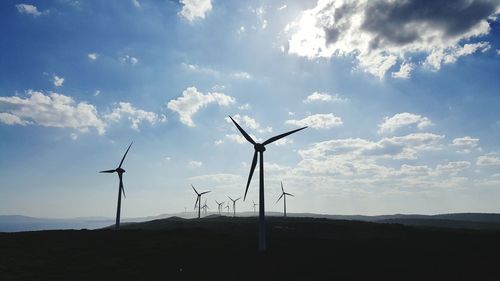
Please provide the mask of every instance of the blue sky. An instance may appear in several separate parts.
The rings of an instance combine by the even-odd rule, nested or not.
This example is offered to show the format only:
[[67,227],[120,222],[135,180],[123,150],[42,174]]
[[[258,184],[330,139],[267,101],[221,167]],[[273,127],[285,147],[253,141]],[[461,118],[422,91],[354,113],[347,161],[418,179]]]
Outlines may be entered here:
[[[115,168],[130,141],[135,141],[126,160],[124,182],[127,196],[121,208],[125,218],[191,210],[195,199],[190,183],[202,190],[212,190],[208,197],[210,208],[215,209],[215,201],[243,195],[253,150],[226,119],[230,115],[259,140],[305,125],[309,127],[266,150],[266,210],[280,211],[283,206],[274,203],[280,194],[279,181],[283,181],[287,191],[296,195],[287,202],[289,212],[360,214],[474,212],[499,212],[500,184],[500,80],[500,4],[495,0],[424,1],[348,0],[292,1],[143,0],[91,1],[52,0],[31,2],[1,1],[0,12],[0,213],[49,217],[114,216],[118,181],[116,175],[98,174],[99,170]],[[257,195],[257,177],[253,179],[247,201],[239,204],[238,210],[250,210]]]

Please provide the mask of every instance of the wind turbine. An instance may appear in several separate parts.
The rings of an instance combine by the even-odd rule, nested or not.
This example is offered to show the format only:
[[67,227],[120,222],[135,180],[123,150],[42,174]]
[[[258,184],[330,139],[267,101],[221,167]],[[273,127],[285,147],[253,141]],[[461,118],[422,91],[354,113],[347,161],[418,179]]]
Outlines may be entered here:
[[287,194],[284,190],[282,182],[281,183],[282,194],[281,195],[276,202],[277,204],[282,197],[284,200],[284,217],[286,217],[286,196],[295,196],[292,194],[288,193]]
[[219,203],[216,199],[215,201],[218,205],[218,214],[221,215],[222,206],[224,203],[224,201]]
[[193,185],[191,185],[193,189],[197,195],[196,203],[195,204],[194,208],[195,210],[197,205],[198,207],[198,219],[200,218],[201,208],[201,197],[202,195],[210,192],[211,191],[207,191],[200,193],[198,193],[198,192]]
[[229,216],[230,210],[229,204],[226,205],[227,213]]
[[256,203],[255,204],[254,200],[252,200],[253,204],[253,211],[255,214],[256,210],[256,206],[260,205]]
[[233,217],[235,217],[236,205],[236,201],[240,200],[242,198],[240,197],[234,200],[230,197],[228,195],[228,197],[233,203]]
[[262,143],[256,143],[239,125],[231,116],[229,116],[231,120],[248,142],[249,142],[253,145],[255,150],[250,171],[245,192],[244,199],[245,201],[250,182],[257,163],[258,153],[260,156],[260,160],[259,191],[259,251],[266,251],[265,220],[265,215],[264,192],[264,165],[263,154],[266,149],[265,146],[289,135],[304,129],[308,127],[296,129],[270,138]]
[[123,185],[123,173],[125,173],[125,170],[121,168],[127,154],[133,142],[131,142],[131,143],[128,147],[117,169],[111,170],[100,171],[100,173],[117,173],[119,178],[119,188],[118,195],[117,212],[116,216],[115,229],[119,229],[120,225],[120,221],[121,203],[121,194],[123,193],[124,198],[126,197]]
[[204,210],[204,216],[208,215],[207,214],[207,209],[209,209],[209,208],[207,204],[207,200],[205,198],[205,202],[203,206],[202,207]]

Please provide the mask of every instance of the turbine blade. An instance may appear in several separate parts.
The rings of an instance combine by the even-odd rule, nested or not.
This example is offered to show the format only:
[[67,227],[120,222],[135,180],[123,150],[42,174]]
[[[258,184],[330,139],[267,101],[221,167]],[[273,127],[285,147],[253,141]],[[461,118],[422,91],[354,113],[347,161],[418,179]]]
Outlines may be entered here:
[[200,195],[192,184],[191,185],[193,189],[197,195]]
[[230,116],[229,116],[232,121],[238,129],[243,136],[244,136],[247,141],[255,145],[257,143],[239,126],[239,124]]
[[308,127],[307,126],[305,127],[290,131],[289,132],[278,135],[271,138],[262,143],[264,145],[266,145],[278,140],[287,136],[294,133],[304,129]]
[[280,201],[280,200],[284,195],[284,193],[281,194],[281,195],[276,202],[276,203]]
[[289,193],[284,193],[287,195],[295,197],[294,195]]
[[195,203],[194,209],[196,209],[199,199],[199,197],[198,195]]
[[282,182],[281,183],[281,188],[283,193],[285,193],[284,190]]
[[236,199],[235,202],[241,199],[241,197],[240,197]]
[[252,162],[251,168],[249,173],[249,177],[248,177],[246,189],[245,190],[244,199],[245,201],[246,197],[251,180],[256,166],[257,162],[258,155],[256,150],[255,150]]
[[212,191],[208,191],[200,193],[200,195],[202,195],[210,192]]
[[234,201],[231,197],[227,196],[231,201]]
[[118,168],[122,168],[121,167],[128,152],[130,148],[133,143],[132,141],[131,143],[127,149],[120,163]]
[[115,170],[105,170],[103,171],[98,172],[100,173],[113,173],[117,171]]

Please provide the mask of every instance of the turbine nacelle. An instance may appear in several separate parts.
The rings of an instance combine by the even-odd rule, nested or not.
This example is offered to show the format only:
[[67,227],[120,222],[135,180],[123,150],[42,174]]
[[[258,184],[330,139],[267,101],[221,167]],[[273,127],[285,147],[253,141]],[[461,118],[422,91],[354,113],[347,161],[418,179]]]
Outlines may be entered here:
[[254,143],[254,147],[255,151],[262,152],[266,151],[265,145],[264,145],[260,143],[256,143],[255,145]]
[[127,171],[120,167],[115,170],[115,171],[120,174],[122,174],[126,172]]

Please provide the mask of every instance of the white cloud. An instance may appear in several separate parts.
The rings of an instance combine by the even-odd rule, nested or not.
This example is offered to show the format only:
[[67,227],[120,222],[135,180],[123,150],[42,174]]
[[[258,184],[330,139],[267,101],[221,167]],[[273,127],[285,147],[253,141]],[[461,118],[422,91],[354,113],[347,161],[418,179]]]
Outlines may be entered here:
[[204,94],[200,92],[194,87],[189,87],[183,91],[182,96],[175,99],[169,101],[167,105],[169,109],[178,113],[180,117],[180,121],[184,124],[190,127],[194,127],[196,126],[191,117],[202,108],[207,106],[212,103],[215,103],[220,106],[229,106],[235,103],[236,101],[233,97],[226,95],[222,93],[210,93]]
[[131,122],[131,128],[139,131],[139,125],[143,122],[149,122],[152,126],[160,122],[166,122],[166,118],[164,115],[160,116],[154,112],[150,112],[135,108],[133,105],[127,102],[119,102],[117,107],[116,107],[108,114],[104,115],[104,119],[110,122],[117,122],[125,118]]
[[183,63],[185,62],[181,63],[182,67],[190,71],[208,75],[211,75],[215,77],[219,77],[221,74],[220,72],[216,70],[209,67],[193,64]]
[[[455,62],[457,58],[489,48],[489,42],[469,42],[490,33],[490,21],[496,21],[493,15],[498,14],[500,5],[499,1],[461,0],[429,1],[411,0],[401,2],[388,0],[371,1],[367,0],[319,0],[314,8],[303,11],[299,18],[286,26],[285,32],[291,34],[288,43],[288,53],[309,58],[329,58],[333,56],[354,56],[358,63],[359,68],[381,79],[392,68],[400,64],[399,71],[393,73],[394,78],[409,78],[414,65],[423,64],[433,70],[438,70],[442,64]],[[424,60],[410,61],[413,56]]]
[[273,144],[275,144],[277,146],[282,146],[290,144],[293,144],[294,143],[293,139],[291,139],[286,137],[281,139],[280,139],[274,142]]
[[288,7],[287,6],[286,4],[284,5],[283,5],[276,9],[279,11],[283,10]]
[[240,35],[244,33],[245,33],[246,29],[245,26],[239,26],[241,27],[237,30],[237,34]]
[[96,53],[91,53],[87,54],[87,57],[91,60],[96,60],[98,56],[98,54]]
[[204,164],[201,161],[191,160],[188,164],[189,167],[193,168],[197,168],[202,166]]
[[128,55],[124,55],[126,56],[121,57],[121,61],[124,63],[127,63],[132,65],[136,65],[139,61],[139,59],[135,57]]
[[236,72],[231,75],[231,76],[236,79],[247,80],[252,79],[252,75],[246,72]]
[[9,125],[20,125],[24,126],[28,124],[29,124],[29,122],[21,119],[21,118],[13,114],[8,113],[4,112],[0,112],[0,123],[3,123]]
[[307,126],[317,129],[328,129],[341,126],[343,123],[340,117],[338,117],[331,113],[327,114],[316,114],[308,116],[302,119],[298,120],[291,119],[286,121],[285,124],[295,125],[300,127]]
[[56,76],[58,75],[53,75],[53,82],[54,86],[59,87],[63,85],[65,79],[62,77]]
[[432,123],[431,120],[426,117],[406,112],[398,113],[391,117],[384,117],[384,122],[379,125],[379,134],[387,133],[391,133],[395,131],[400,128],[412,125],[416,125],[418,129],[423,129],[433,124]]
[[132,0],[132,4],[137,8],[140,8],[141,4],[140,4],[139,0]]
[[[73,128],[82,131],[87,131],[91,128],[96,129],[99,134],[104,134],[106,125],[99,117],[96,108],[92,105],[85,102],[76,103],[71,97],[56,93],[50,93],[50,95],[46,95],[40,92],[29,90],[27,99],[15,96],[9,97],[0,97],[0,107],[4,112],[17,117],[15,124],[36,124],[47,127]],[[13,119],[10,116],[11,124]]]
[[495,166],[500,165],[500,158],[499,156],[492,153],[493,154],[488,154],[480,156],[477,158],[476,165],[481,166]]
[[104,134],[108,126],[123,119],[129,120],[132,128],[137,130],[142,122],[148,122],[152,125],[158,123],[167,121],[165,116],[135,108],[131,103],[121,102],[109,113],[104,115],[100,115],[95,106],[86,102],[82,102],[76,103],[72,97],[56,93],[45,94],[40,92],[29,90],[27,93],[28,97],[24,98],[15,96],[9,97],[0,97],[0,122],[9,125],[38,125],[46,127],[71,128],[85,133],[91,129],[95,129],[100,135]]
[[212,5],[211,0],[180,0],[180,2],[183,6],[181,11],[180,14],[182,16],[189,21],[192,22],[197,19],[204,19],[206,14],[210,11],[212,10]]
[[101,92],[100,90],[96,90],[93,95],[95,96],[99,96]]
[[406,79],[410,78],[411,73],[414,68],[414,64],[405,62],[403,62],[400,66],[400,67],[399,71],[395,72],[392,73],[392,77],[395,78]]
[[250,110],[251,108],[250,104],[247,103],[247,104],[242,105],[238,106],[238,109],[241,110]]
[[446,173],[450,174],[455,175],[459,172],[463,171],[471,166],[471,163],[467,161],[456,161],[454,162],[448,162],[447,164],[441,165],[437,165],[436,170],[439,173]]
[[461,150],[456,152],[465,153],[469,153],[473,150],[471,149],[477,148],[480,150],[479,146],[478,148],[479,139],[468,136],[465,136],[465,137],[453,139],[452,144],[454,146],[461,149]]
[[348,100],[344,98],[337,94],[333,95],[333,96],[327,93],[321,92],[314,92],[306,98],[303,102],[305,103],[320,102],[339,102],[337,103],[345,102]]
[[[43,14],[42,12],[40,12],[36,6],[28,4],[17,4],[16,7],[18,12],[22,14],[27,14],[37,17]],[[45,13],[47,12],[43,12]]]

